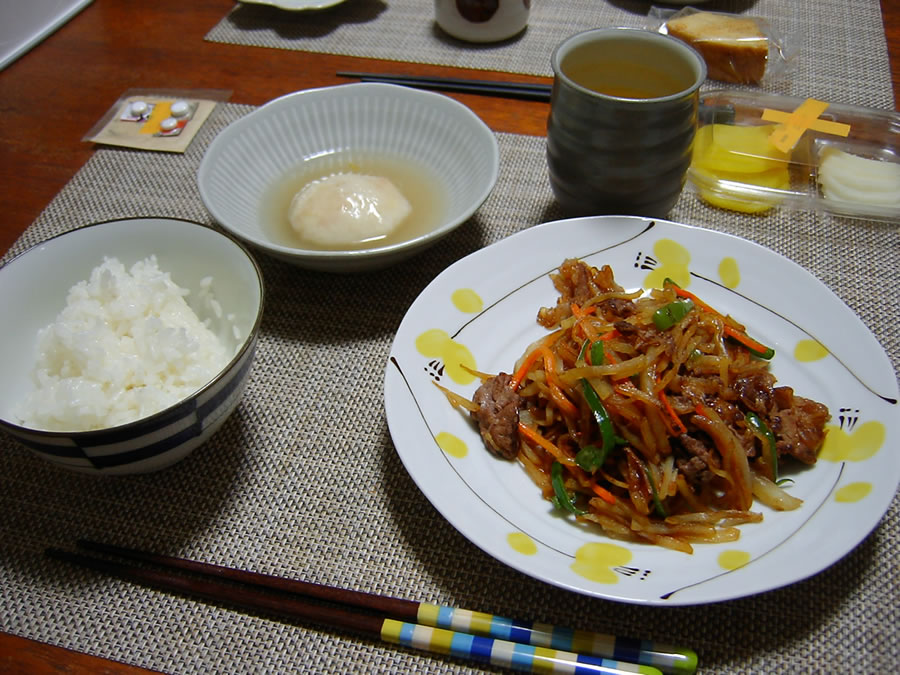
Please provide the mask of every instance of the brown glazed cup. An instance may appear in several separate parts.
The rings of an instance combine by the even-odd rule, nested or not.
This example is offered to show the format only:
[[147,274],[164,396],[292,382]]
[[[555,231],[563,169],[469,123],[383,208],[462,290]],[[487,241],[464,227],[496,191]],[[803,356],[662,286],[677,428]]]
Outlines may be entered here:
[[558,202],[569,215],[617,214],[664,217],[676,202],[684,186],[698,120],[699,90],[707,75],[705,60],[693,48],[672,37],[645,30],[626,28],[600,28],[576,34],[559,45],[551,55],[554,78],[547,136],[547,154],[551,186]]

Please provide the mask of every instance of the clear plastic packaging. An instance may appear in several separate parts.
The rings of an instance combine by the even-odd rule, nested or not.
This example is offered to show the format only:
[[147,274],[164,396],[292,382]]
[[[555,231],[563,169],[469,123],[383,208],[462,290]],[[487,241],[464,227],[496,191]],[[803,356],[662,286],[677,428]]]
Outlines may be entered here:
[[692,7],[676,10],[653,7],[649,15],[652,29],[677,38],[693,46],[703,57],[708,66],[708,79],[737,84],[756,85],[770,82],[784,75],[796,56],[796,49],[786,38],[778,33],[765,19],[748,15],[699,10]]
[[765,213],[775,208],[825,212],[852,218],[890,222],[900,222],[900,115],[891,111],[844,105],[747,91],[719,90],[701,94],[701,108],[713,114],[701,115],[687,186],[702,200],[717,207],[747,213]]

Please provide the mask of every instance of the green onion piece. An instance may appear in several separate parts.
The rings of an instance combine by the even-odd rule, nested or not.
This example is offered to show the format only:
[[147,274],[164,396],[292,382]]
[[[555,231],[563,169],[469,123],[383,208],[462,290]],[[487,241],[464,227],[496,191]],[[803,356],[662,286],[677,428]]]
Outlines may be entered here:
[[551,467],[551,481],[555,497],[554,504],[563,509],[575,515],[582,515],[587,512],[576,507],[571,497],[565,487],[562,471],[562,465],[555,461]]
[[758,437],[765,440],[770,462],[772,467],[773,481],[777,484],[779,480],[778,475],[778,457],[775,438],[772,432],[761,418],[755,412],[747,412],[745,415],[745,421],[752,432]]
[[750,353],[759,358],[766,360],[770,360],[775,356],[775,351],[772,347],[767,347],[765,351],[758,351],[744,344],[744,345]]
[[685,299],[679,299],[660,308],[653,314],[653,322],[657,329],[662,331],[667,330],[683,319],[693,308],[694,304],[691,300]]
[[591,364],[595,366],[604,364],[606,360],[604,343],[599,340],[593,342],[590,347],[590,352]]
[[585,339],[582,344],[578,355],[575,361],[583,361],[589,345],[590,345],[590,341],[587,339]]
[[648,465],[644,460],[640,460],[650,488],[652,500],[655,508],[659,516],[664,518],[667,517],[667,513],[660,497],[651,472]]
[[615,446],[616,441],[616,437],[612,421],[601,400],[599,395],[589,381],[585,378],[581,378],[581,383],[584,397],[598,425],[602,442],[601,447],[608,452]]
[[575,456],[575,460],[579,467],[591,474],[598,470],[604,463],[612,447],[607,446],[601,449],[592,444],[581,448]]

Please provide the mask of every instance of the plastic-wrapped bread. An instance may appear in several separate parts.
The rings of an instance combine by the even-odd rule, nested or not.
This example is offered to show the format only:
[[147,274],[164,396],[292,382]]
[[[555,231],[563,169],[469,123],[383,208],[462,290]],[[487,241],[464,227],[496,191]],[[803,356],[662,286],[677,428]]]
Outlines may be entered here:
[[744,84],[758,84],[765,75],[769,56],[769,37],[756,19],[713,12],[697,12],[680,14],[666,21],[666,33],[695,47],[707,63],[709,78],[722,81]]

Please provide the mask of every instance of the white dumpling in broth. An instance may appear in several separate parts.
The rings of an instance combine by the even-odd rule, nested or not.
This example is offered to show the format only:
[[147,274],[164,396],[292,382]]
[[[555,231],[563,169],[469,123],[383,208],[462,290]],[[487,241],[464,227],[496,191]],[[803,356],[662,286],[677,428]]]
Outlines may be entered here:
[[382,238],[393,232],[411,213],[411,204],[388,178],[352,173],[340,173],[310,182],[294,196],[289,209],[289,220],[292,228],[299,236],[312,243],[323,246],[351,245]]

